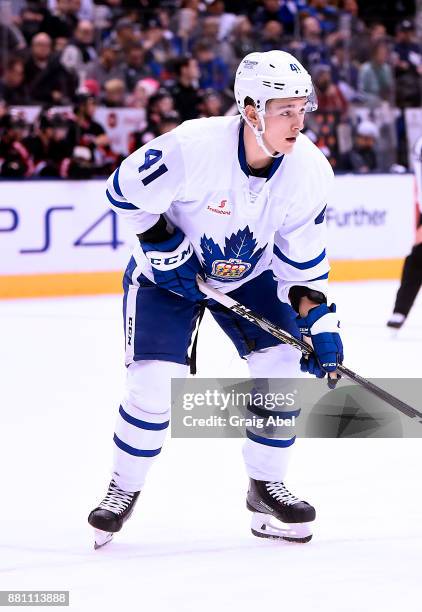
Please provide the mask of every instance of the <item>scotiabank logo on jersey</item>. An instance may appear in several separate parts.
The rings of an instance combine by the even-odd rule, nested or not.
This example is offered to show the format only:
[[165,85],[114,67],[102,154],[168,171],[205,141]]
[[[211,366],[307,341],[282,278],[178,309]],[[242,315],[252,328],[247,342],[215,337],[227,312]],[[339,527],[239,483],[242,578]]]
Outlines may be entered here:
[[212,204],[207,206],[207,210],[216,214],[231,216],[231,212],[230,205],[226,199],[224,199],[217,205]]
[[212,237],[208,237],[204,234],[201,239],[200,243],[202,252],[203,263],[207,276],[222,281],[236,281],[247,277],[255,267],[266,247],[256,249],[257,241],[254,237],[248,226],[236,233],[232,233],[230,237],[225,237],[225,245],[223,251],[219,244],[215,243]]

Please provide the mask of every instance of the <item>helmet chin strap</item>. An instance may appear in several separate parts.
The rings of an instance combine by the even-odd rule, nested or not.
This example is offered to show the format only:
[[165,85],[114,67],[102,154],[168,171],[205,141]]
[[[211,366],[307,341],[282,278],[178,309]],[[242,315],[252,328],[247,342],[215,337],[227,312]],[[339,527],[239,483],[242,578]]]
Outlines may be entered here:
[[270,152],[264,142],[263,137],[265,131],[265,127],[264,112],[262,111],[258,111],[258,115],[262,125],[262,129],[261,130],[256,126],[249,121],[249,120],[244,113],[243,117],[245,121],[252,130],[255,136],[257,142],[261,149],[264,151],[266,155],[272,158],[279,158],[284,154],[280,153],[274,154]]

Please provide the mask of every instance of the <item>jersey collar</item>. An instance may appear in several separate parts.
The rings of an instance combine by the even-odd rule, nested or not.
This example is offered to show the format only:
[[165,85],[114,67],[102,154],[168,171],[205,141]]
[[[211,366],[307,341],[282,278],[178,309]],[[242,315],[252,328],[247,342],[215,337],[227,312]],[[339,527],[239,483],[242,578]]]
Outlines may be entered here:
[[[241,120],[239,132],[238,149],[238,158],[240,166],[245,175],[249,178],[250,174],[249,169],[246,160],[246,156],[244,142],[244,122]],[[281,163],[285,156],[283,155],[279,157],[274,159],[270,167],[268,175],[266,181],[270,180],[279,167]]]

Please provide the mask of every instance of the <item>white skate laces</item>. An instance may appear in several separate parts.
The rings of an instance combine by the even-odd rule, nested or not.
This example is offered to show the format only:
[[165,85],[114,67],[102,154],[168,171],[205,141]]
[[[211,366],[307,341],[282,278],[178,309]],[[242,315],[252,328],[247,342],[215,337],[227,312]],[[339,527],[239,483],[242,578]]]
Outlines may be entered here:
[[104,500],[100,503],[99,508],[110,511],[116,514],[120,514],[125,511],[132,501],[134,493],[124,491],[118,487],[116,483],[112,480],[109,487],[108,491]]
[[285,486],[283,482],[267,482],[265,486],[269,494],[278,501],[284,503],[288,505],[292,505],[300,501],[297,497],[290,492]]

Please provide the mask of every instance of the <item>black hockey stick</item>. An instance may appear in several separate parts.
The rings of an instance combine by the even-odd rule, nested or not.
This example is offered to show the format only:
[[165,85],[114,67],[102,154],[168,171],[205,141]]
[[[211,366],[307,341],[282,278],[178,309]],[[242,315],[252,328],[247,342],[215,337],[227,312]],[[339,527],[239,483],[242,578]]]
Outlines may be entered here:
[[[296,338],[287,332],[233,299],[210,286],[199,277],[197,277],[199,289],[207,296],[266,331],[282,341],[300,350],[303,354],[308,355],[313,352],[312,348],[306,343]],[[410,418],[418,418],[422,424],[422,413],[366,379],[362,377],[343,365],[338,365],[337,371],[359,385],[378,397]]]

